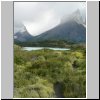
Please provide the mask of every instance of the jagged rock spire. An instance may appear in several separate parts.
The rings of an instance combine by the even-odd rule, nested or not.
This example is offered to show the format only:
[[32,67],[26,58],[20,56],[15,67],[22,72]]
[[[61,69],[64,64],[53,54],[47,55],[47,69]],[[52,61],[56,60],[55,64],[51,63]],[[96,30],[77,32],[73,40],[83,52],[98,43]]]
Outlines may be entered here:
[[73,12],[73,13],[68,16],[66,16],[62,19],[62,23],[65,23],[66,21],[73,20],[80,24],[83,24],[83,19],[79,9],[77,9],[77,10]]

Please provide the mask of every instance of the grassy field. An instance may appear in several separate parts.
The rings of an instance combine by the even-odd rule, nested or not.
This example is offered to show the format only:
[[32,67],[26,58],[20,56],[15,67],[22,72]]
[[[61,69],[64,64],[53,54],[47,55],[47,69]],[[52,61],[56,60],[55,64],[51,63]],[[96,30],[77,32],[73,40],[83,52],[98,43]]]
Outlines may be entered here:
[[69,98],[85,98],[86,96],[86,51],[84,48],[80,47],[75,47],[69,51],[57,51],[46,49],[39,50],[33,51],[28,51],[22,50],[22,48],[20,46],[14,45],[14,98],[56,98],[60,97]]

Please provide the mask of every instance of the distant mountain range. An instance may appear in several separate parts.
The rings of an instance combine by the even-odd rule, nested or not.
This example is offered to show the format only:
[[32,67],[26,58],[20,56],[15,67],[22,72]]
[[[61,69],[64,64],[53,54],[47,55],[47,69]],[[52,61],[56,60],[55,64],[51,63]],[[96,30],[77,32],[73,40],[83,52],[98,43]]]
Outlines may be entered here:
[[31,35],[30,34],[27,30],[25,26],[23,26],[22,30],[21,30],[14,34],[14,40],[17,41],[24,42],[28,41],[34,37]]
[[85,24],[86,26],[85,20],[83,20],[82,16],[79,10],[76,11],[69,16],[66,17],[66,16],[61,19],[61,23],[52,29],[40,34],[41,35],[35,36],[30,35],[25,27],[20,31],[14,34],[14,39],[16,43],[16,41],[23,42],[35,42],[49,40],[47,41],[52,40],[65,40],[71,42],[79,43],[81,42],[85,42],[86,40],[86,29]]

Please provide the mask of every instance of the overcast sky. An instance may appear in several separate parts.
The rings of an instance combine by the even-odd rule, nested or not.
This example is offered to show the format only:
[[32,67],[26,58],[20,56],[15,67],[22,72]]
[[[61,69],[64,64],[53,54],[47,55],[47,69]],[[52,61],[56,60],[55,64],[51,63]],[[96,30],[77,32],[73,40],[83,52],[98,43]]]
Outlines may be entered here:
[[75,11],[75,10],[80,9],[80,11],[85,11],[86,9],[86,3],[84,2],[14,2],[14,33],[22,29],[23,25],[24,25],[29,33],[34,36],[41,34],[41,33],[46,31],[54,27],[59,24],[62,17],[66,15],[68,15]]

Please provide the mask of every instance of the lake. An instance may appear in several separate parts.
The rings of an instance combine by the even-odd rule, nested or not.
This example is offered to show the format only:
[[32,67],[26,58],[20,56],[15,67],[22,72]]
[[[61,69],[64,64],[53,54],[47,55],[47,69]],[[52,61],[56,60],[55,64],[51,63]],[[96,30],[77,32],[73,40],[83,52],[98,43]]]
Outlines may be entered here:
[[46,49],[57,50],[71,50],[68,48],[59,48],[47,47],[23,47],[23,50],[31,51],[34,50],[40,50],[46,48]]

